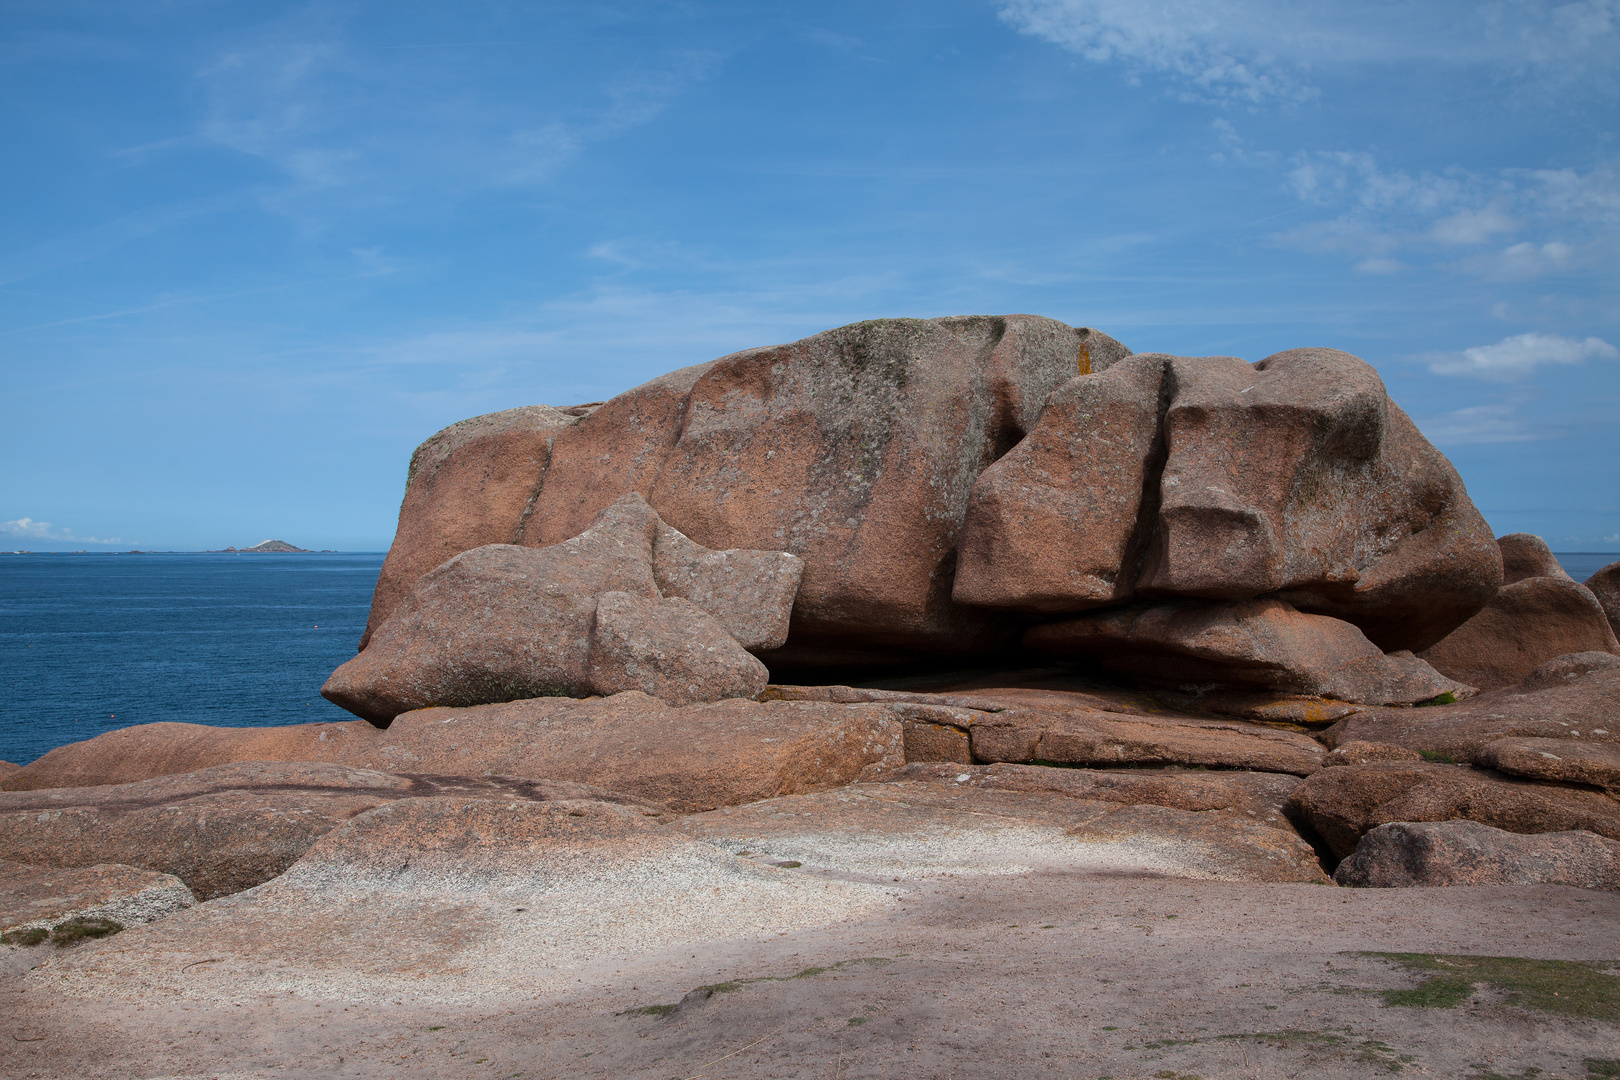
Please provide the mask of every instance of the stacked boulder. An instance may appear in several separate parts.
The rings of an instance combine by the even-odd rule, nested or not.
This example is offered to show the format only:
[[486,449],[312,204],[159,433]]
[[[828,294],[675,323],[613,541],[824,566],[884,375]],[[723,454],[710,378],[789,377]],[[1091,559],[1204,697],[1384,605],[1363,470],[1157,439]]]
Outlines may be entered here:
[[756,696],[765,688],[769,672],[748,650],[778,647],[787,635],[788,620],[803,568],[802,560],[782,551],[707,550],[663,523],[639,495],[630,494],[610,505],[580,536],[539,550],[508,544],[483,545],[455,556],[426,574],[372,635],[366,649],[336,670],[321,691],[325,697],[383,728],[400,713],[436,705],[461,706],[551,696],[583,697],[639,690],[673,704]]

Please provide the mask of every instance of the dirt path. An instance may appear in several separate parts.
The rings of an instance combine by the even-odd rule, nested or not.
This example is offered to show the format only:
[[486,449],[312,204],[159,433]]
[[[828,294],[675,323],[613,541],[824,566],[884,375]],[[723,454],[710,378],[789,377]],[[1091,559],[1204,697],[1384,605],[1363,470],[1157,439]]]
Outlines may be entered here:
[[[1451,1008],[1386,1007],[1384,992],[1413,988],[1424,976],[1362,951],[1514,956],[1587,962],[1620,974],[1620,896],[1555,887],[1364,891],[1314,886],[1238,884],[1102,874],[1043,874],[927,882],[906,900],[863,921],[577,969],[574,989],[513,998],[506,990],[454,1006],[422,1007],[403,994],[392,1003],[358,1005],[329,992],[336,984],[291,955],[276,986],[232,998],[230,986],[210,983],[208,962],[193,967],[198,993],[127,1000],[118,988],[63,993],[63,957],[20,971],[46,953],[12,953],[0,984],[0,1075],[8,1077],[399,1077],[830,1078],[1178,1078],[1362,1077],[1395,1073],[1452,1078],[1605,1077],[1620,1054],[1620,1026],[1609,1020],[1560,1015],[1507,1003],[1507,992],[1486,984]],[[79,949],[117,950],[117,936]],[[377,927],[378,948],[385,949],[389,927]]]

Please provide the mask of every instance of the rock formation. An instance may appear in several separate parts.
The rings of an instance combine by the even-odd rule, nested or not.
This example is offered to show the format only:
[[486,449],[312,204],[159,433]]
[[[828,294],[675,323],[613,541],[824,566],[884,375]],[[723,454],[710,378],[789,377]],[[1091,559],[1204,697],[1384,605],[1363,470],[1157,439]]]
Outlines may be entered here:
[[456,555],[416,581],[409,595],[374,632],[367,648],[336,671],[321,690],[325,697],[382,727],[404,712],[435,705],[466,706],[556,695],[580,697],[640,689],[679,704],[757,695],[766,686],[767,671],[728,631],[728,623],[757,647],[783,641],[803,563],[785,552],[708,551],[666,526],[639,495],[629,493],[608,507],[577,537],[540,549],[492,543]]

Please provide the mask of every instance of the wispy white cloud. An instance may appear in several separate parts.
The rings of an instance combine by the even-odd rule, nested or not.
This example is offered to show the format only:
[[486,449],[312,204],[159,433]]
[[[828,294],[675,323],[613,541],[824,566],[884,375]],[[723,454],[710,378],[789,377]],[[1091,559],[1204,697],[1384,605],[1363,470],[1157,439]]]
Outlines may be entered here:
[[1564,4],[1495,0],[1478,3],[1371,0],[1355,4],[1277,0],[1162,0],[1148,5],[1135,0],[1005,0],[1000,17],[1022,32],[1044,39],[1098,63],[1119,63],[1138,79],[1147,74],[1162,76],[1187,97],[1251,103],[1311,96],[1313,70],[1333,66],[1422,62],[1456,65],[1485,65],[1500,72],[1569,80],[1594,68],[1602,79],[1620,36],[1620,4],[1613,0],[1581,0]]
[[23,517],[18,519],[0,522],[0,536],[7,536],[27,540],[82,543],[100,545],[117,545],[125,542],[119,538],[102,539],[75,536],[70,528],[55,528],[51,523]]
[[1510,405],[1491,404],[1465,408],[1428,418],[1415,418],[1416,425],[1429,440],[1439,446],[1533,441],[1548,437],[1531,429]]
[[[1395,267],[1395,255],[1443,261],[1433,264],[1490,281],[1518,281],[1574,272],[1612,257],[1620,247],[1620,169],[1614,161],[1589,170],[1421,170],[1385,169],[1371,153],[1301,152],[1288,159],[1283,183],[1304,206],[1332,211],[1335,216],[1307,222],[1272,237],[1283,246],[1314,253],[1338,253],[1354,259],[1357,273],[1387,272]],[[1281,159],[1249,152],[1246,158],[1222,148],[1220,160],[1276,169]],[[1225,131],[1216,133],[1225,145],[1233,140]],[[1564,238],[1572,234],[1583,237],[1579,245]],[[1497,250],[1467,252],[1494,244]]]
[[1541,367],[1551,365],[1576,365],[1592,359],[1620,359],[1620,349],[1597,337],[1578,339],[1550,333],[1531,332],[1508,337],[1495,344],[1468,348],[1458,353],[1429,354],[1421,358],[1437,374],[1466,376],[1496,381],[1511,381],[1528,377]]

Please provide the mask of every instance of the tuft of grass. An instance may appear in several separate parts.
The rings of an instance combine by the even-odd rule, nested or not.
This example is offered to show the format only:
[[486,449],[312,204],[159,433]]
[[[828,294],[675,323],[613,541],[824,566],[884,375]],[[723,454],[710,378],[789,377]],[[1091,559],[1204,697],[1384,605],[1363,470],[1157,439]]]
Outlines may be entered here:
[[1421,750],[1419,752],[1423,760],[1430,762],[1438,763],[1455,764],[1455,760],[1447,755],[1435,751]]
[[23,947],[34,947],[48,940],[60,949],[87,940],[103,938],[120,932],[124,929],[123,925],[109,918],[78,916],[64,921],[51,929],[36,926],[9,932],[0,936],[0,943]]
[[1588,1074],[1588,1080],[1620,1080],[1620,1059],[1604,1059],[1588,1058],[1583,1061]]
[[1415,988],[1385,992],[1384,999],[1387,1006],[1451,1008],[1467,1000],[1481,983],[1508,993],[1507,1004],[1557,1015],[1620,1022],[1620,976],[1607,974],[1593,965],[1570,961],[1463,955],[1367,952],[1357,954],[1386,960],[1428,977]]
[[1448,691],[1433,697],[1416,703],[1416,707],[1426,707],[1453,704],[1459,701],[1453,692]]

